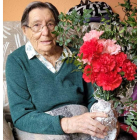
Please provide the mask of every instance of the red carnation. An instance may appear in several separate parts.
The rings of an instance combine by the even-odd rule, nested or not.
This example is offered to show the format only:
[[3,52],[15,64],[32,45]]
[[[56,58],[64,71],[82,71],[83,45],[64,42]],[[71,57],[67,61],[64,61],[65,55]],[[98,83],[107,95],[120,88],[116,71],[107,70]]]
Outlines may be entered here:
[[98,86],[102,86],[103,88],[103,90],[107,90],[107,91],[111,90],[112,92],[115,88],[119,87],[122,81],[122,79],[121,75],[116,73],[117,72],[111,72],[109,73],[100,73],[97,78],[96,82]]
[[83,77],[84,81],[88,83],[91,82],[93,84],[95,81],[98,74],[98,73],[93,71],[93,67],[90,65],[86,65],[84,69]]
[[98,43],[97,39],[94,38],[89,41],[83,42],[85,43],[81,46],[80,51],[81,52],[77,55],[81,56],[79,55],[83,54],[83,58],[81,59],[87,59],[89,63],[90,63],[92,59],[99,57],[100,53],[101,54],[103,50],[103,45]]
[[124,61],[127,59],[127,55],[123,52],[121,52],[117,54],[116,57],[117,66],[120,67],[122,66]]
[[101,70],[101,64],[99,59],[100,57],[98,59],[94,59],[92,60],[90,66],[91,64],[92,70],[92,71],[96,72],[100,72]]
[[127,58],[127,55],[123,52],[121,52],[116,55],[115,56],[116,61],[115,59],[116,63],[116,65],[114,69],[115,69],[116,72],[121,72],[121,70],[123,63]]
[[95,59],[91,61],[91,66],[93,67],[93,71],[96,72],[105,72],[103,73],[109,72],[113,70],[116,64],[115,60],[115,56],[114,55],[106,54],[107,53],[100,55],[98,59]]
[[101,66],[101,72],[105,72],[103,73],[109,72],[113,70],[116,64],[115,60],[115,56],[113,55],[109,55],[111,54],[104,53],[104,55],[103,53],[99,59],[100,63],[99,63]]
[[122,71],[125,73],[124,76],[127,80],[131,81],[135,79],[135,76],[134,76],[136,73],[136,69],[137,69],[136,65],[129,60],[127,60],[129,59],[125,60],[122,67]]

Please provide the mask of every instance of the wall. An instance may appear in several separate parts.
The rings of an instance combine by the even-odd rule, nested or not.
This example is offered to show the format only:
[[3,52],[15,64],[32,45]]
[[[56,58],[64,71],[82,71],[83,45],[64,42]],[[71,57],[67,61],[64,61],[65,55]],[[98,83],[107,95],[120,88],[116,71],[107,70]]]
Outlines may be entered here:
[[[22,14],[24,9],[29,3],[33,1],[34,0],[3,0],[3,20],[6,21],[20,21],[21,17]],[[45,2],[47,2],[45,1],[50,2],[56,6],[59,11],[59,12],[63,12],[67,13],[68,10],[72,7],[79,4],[80,2],[80,0],[40,0]],[[114,12],[118,12],[116,13],[120,14],[120,18],[122,19],[124,14],[121,8],[122,7],[114,7],[118,5],[118,1],[119,2],[123,3],[125,1],[123,0],[91,0],[92,2],[95,1],[103,1],[107,3],[109,5],[110,5]],[[137,0],[129,0],[132,2],[137,3]]]

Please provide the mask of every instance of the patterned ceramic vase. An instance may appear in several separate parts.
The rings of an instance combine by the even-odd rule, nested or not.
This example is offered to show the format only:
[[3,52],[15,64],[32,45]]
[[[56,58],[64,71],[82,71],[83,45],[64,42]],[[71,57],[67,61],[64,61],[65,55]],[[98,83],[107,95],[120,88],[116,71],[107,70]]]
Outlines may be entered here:
[[116,129],[116,124],[117,120],[114,115],[113,110],[111,106],[112,104],[109,102],[102,99],[98,99],[97,98],[98,102],[93,104],[90,110],[90,112],[93,112],[100,111],[105,113],[108,114],[108,117],[106,118],[97,117],[96,120],[100,121],[103,125],[108,126],[109,129],[108,134],[104,139],[101,139],[96,137],[92,137],[93,140],[115,140],[117,130]]

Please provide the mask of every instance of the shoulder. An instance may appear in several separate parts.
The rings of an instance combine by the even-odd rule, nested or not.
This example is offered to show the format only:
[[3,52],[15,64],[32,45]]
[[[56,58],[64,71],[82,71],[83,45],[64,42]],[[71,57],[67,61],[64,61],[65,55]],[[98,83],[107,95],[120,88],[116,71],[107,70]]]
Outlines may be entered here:
[[7,56],[10,58],[16,58],[14,59],[24,57],[26,56],[25,48],[25,45],[24,45],[20,47],[14,51],[10,54]]
[[27,55],[25,51],[25,45],[24,45],[20,47],[14,51],[10,54],[8,56],[7,61],[17,61],[17,62],[22,60],[23,61],[27,59]]
[[9,56],[16,56],[23,55],[25,51],[25,45],[24,45],[20,47],[11,53]]

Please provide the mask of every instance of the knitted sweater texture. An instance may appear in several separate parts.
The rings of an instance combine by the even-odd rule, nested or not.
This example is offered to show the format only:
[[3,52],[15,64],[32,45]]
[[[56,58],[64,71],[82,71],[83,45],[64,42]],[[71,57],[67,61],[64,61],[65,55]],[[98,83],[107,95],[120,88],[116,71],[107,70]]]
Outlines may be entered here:
[[93,89],[91,83],[85,83],[82,78],[82,72],[71,72],[77,67],[73,64],[68,64],[64,61],[63,65],[57,73],[53,73],[49,70],[35,57],[29,60],[25,51],[25,46],[22,46],[8,56],[6,66],[6,75],[8,95],[11,114],[14,125],[19,129],[25,131],[32,133],[49,134],[61,135],[64,134],[60,124],[60,119],[65,116],[52,116],[43,112],[49,111],[55,108],[66,105],[73,104],[83,105],[89,108],[96,101],[93,97]]

